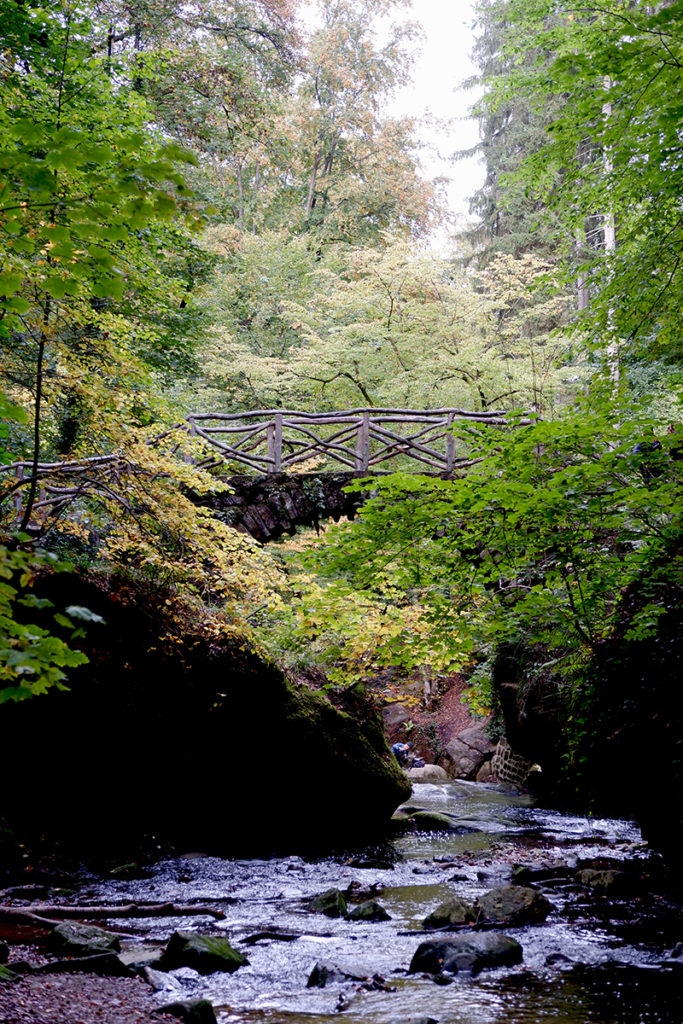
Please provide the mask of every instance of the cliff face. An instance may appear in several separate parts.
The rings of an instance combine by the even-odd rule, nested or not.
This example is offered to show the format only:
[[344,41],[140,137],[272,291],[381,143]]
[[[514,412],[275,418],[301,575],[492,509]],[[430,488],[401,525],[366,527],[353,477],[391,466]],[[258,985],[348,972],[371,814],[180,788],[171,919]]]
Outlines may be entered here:
[[364,722],[331,705],[324,696],[291,684],[243,638],[215,629],[215,621],[183,612],[175,597],[158,588],[114,581],[83,581],[68,577],[43,580],[42,591],[48,598],[67,588],[69,600],[103,616],[106,625],[91,627],[84,648],[91,662],[70,674],[70,692],[52,692],[19,705],[2,707],[4,785],[0,812],[9,822],[82,848],[122,850],[146,836],[155,835],[180,847],[229,854],[300,850],[350,841],[377,832],[411,790],[386,746],[379,721],[368,711]]

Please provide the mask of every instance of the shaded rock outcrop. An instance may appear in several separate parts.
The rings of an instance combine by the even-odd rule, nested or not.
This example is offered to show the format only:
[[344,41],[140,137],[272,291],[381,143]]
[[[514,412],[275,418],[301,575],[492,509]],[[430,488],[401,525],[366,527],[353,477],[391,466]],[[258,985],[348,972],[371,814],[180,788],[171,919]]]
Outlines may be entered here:
[[43,579],[40,595],[84,606],[103,617],[106,625],[92,625],[83,644],[91,662],[69,673],[70,692],[54,691],[22,704],[2,707],[4,761],[18,770],[4,787],[0,814],[19,830],[34,829],[78,848],[126,855],[137,842],[163,847],[164,840],[181,847],[221,853],[259,853],[317,848],[378,832],[411,789],[385,744],[380,718],[365,704],[345,711],[306,687],[293,685],[242,637],[220,629],[220,623],[184,605],[167,589],[118,579],[83,580],[70,576]]
[[472,725],[460,731],[445,747],[451,772],[456,778],[475,779],[479,771],[486,762],[490,762],[497,745],[488,735],[484,725]]

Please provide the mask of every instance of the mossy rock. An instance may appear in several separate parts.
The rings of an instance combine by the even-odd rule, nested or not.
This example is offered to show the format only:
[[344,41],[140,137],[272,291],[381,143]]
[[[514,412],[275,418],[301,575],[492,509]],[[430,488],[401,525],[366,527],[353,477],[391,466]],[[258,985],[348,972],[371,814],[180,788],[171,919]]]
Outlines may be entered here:
[[425,918],[423,925],[424,929],[458,926],[475,922],[477,914],[474,906],[457,897],[452,897],[441,904]]
[[436,812],[423,810],[418,810],[409,814],[408,819],[418,831],[433,832],[445,831],[450,832],[455,832],[459,834],[466,834],[475,832],[476,830],[468,826],[461,825],[454,819],[447,815]]
[[[229,856],[323,851],[334,845],[368,841],[381,833],[397,806],[410,796],[410,785],[386,745],[379,713],[370,705],[340,694],[335,705],[323,694],[295,685],[245,637],[208,628],[208,617],[159,585],[116,578],[84,579],[72,575],[42,579],[36,593],[61,605],[67,600],[103,617],[105,625],[91,626],[80,644],[90,663],[68,671],[69,692],[53,690],[40,699],[5,707],[4,750],[8,763],[24,761],[21,737],[33,736],[33,755],[5,797],[7,821],[26,830],[39,821],[41,832],[82,853],[102,852],[125,863],[142,837],[151,834],[176,846]],[[63,774],[54,771],[54,741],[56,733],[64,750],[77,749],[80,764],[100,764],[102,749],[144,750],[148,761],[166,766],[155,784],[153,800],[130,800],[140,786],[136,759],[118,764],[116,773],[81,772],[76,789],[65,784]],[[267,815],[254,813],[272,783],[274,757],[297,783],[294,795],[271,806]],[[237,787],[226,788],[226,748],[232,765],[248,765]],[[254,750],[271,751],[273,756],[254,758]],[[168,749],[179,752],[169,760]]]
[[170,937],[160,965],[165,971],[181,967],[189,967],[204,975],[220,971],[230,973],[249,963],[247,957],[233,948],[227,939],[219,936],[177,931]]
[[586,868],[576,872],[575,879],[579,884],[591,888],[597,892],[614,897],[627,896],[633,895],[643,888],[640,878],[630,873],[613,869],[598,869]]
[[211,1002],[205,999],[192,999],[171,1003],[160,1007],[155,1013],[175,1016],[185,1024],[216,1024],[216,1016]]
[[115,934],[93,925],[82,924],[77,922],[65,922],[56,926],[50,934],[49,943],[50,947],[58,952],[73,956],[85,957],[108,952],[120,952],[120,938]]
[[324,892],[313,899],[310,906],[314,913],[319,913],[332,918],[343,917],[346,913],[347,906],[344,895],[340,890],[333,888]]
[[374,900],[368,900],[356,906],[346,914],[347,920],[354,921],[362,921],[375,922],[391,920],[391,917],[384,907]]

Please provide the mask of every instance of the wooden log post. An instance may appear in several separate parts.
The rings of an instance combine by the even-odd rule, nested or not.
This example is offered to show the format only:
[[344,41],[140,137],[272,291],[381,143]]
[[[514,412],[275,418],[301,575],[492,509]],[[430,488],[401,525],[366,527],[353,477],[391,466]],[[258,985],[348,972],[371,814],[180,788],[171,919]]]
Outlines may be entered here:
[[[23,511],[23,499],[20,486],[15,493],[14,502],[17,519],[21,519]],[[21,463],[16,470],[16,477],[18,482],[22,481],[24,477],[24,467]]]
[[280,411],[274,414],[274,420],[267,425],[267,445],[268,473],[280,473],[282,469],[282,445],[283,423],[283,415]]
[[355,470],[366,472],[369,468],[370,426],[370,414],[369,410],[365,410],[362,415],[362,418],[358,426],[356,447]]
[[449,474],[453,471],[455,460],[455,438],[452,432],[452,427],[455,414],[451,413],[448,415],[446,428],[448,432],[446,444],[446,470]]
[[[191,437],[195,437],[197,434],[196,426],[193,418],[188,417],[189,427],[189,433]],[[194,457],[190,453],[186,452],[183,456],[183,461],[187,464],[194,464],[196,461]]]

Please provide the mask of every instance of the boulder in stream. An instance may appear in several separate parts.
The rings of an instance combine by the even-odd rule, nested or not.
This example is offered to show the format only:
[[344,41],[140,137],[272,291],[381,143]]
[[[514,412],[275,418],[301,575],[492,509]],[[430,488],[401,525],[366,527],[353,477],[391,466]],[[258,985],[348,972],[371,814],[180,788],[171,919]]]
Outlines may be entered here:
[[346,914],[347,907],[344,895],[339,889],[333,888],[324,892],[313,899],[310,905],[311,909],[314,913],[320,913],[332,918],[340,917]]
[[352,921],[365,921],[374,922],[392,920],[387,911],[376,900],[367,900],[355,907],[346,914],[346,919]]
[[452,897],[441,904],[424,920],[423,925],[424,929],[437,928],[447,928],[451,926],[459,926],[476,921],[477,913],[473,905],[458,897]]
[[[3,817],[18,835],[45,835],[83,856],[94,852],[125,863],[145,836],[155,836],[154,843],[226,856],[257,856],[328,849],[335,844],[353,845],[382,834],[396,807],[410,796],[410,785],[387,747],[378,710],[356,693],[339,693],[331,697],[290,681],[281,670],[217,614],[203,612],[176,592],[149,580],[104,576],[83,579],[74,574],[42,577],[35,594],[62,607],[65,598],[101,617],[105,623],[84,623],[87,636],[78,642],[89,663],[68,670],[68,692],[54,687],[39,700],[3,706],[3,755],[8,763],[23,764],[22,773],[3,794]],[[101,765],[103,750],[118,752],[115,771],[80,771],[77,786],[65,786],[63,771],[55,771],[54,736],[63,750],[78,750],[79,764]],[[267,814],[257,813],[279,767],[294,781],[285,799],[270,801]],[[159,766],[151,799],[135,799],[140,787],[139,757]],[[32,736],[32,758],[25,759],[25,737]],[[243,766],[234,780],[228,778],[233,767]]]
[[408,814],[408,819],[418,831],[428,831],[439,832],[443,831],[454,832],[460,834],[468,834],[476,832],[477,830],[469,826],[462,825],[455,819],[447,815],[432,811],[424,810],[416,810]]
[[521,945],[511,937],[494,932],[476,932],[429,939],[419,946],[412,959],[408,973],[428,973],[437,975],[446,972],[469,971],[476,973],[484,969],[516,965],[523,961],[523,953]]
[[429,1017],[410,1017],[406,1018],[399,1017],[390,1019],[386,1024],[439,1024],[437,1019]]
[[418,767],[412,767],[405,770],[405,775],[413,782],[433,783],[448,782],[450,777],[444,768],[439,765],[433,764],[425,764],[424,766]]
[[170,937],[160,965],[165,971],[188,966],[204,976],[218,971],[231,973],[249,963],[247,957],[232,948],[226,937],[179,931]]
[[512,927],[544,921],[553,908],[552,904],[537,890],[522,886],[501,886],[479,897],[476,902],[480,918],[489,924],[502,927]]

